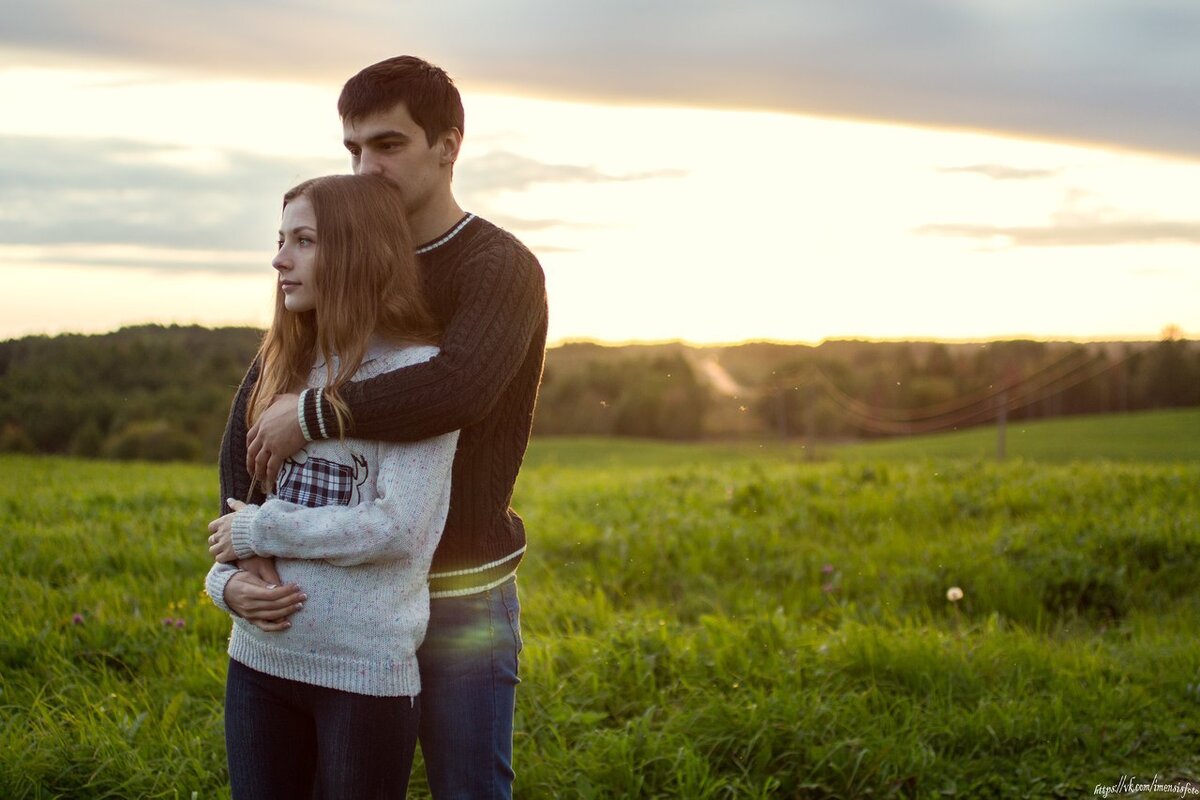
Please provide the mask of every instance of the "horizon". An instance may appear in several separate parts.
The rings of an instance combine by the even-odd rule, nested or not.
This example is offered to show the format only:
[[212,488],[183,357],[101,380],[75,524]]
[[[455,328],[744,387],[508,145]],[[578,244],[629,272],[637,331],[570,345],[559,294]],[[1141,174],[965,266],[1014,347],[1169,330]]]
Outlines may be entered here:
[[[979,345],[1014,342],[1034,342],[1048,344],[1152,344],[1166,340],[1188,342],[1200,341],[1174,326],[1166,326],[1157,337],[1076,337],[1050,338],[1019,334],[1007,335],[984,339],[902,338],[871,338],[851,335],[827,337],[818,341],[805,341],[749,338],[737,341],[693,341],[679,338],[655,340],[607,340],[584,337],[547,341],[547,349],[573,345],[591,345],[610,348],[671,346],[676,345],[697,349],[731,348],[749,345],[816,347],[829,343]],[[31,338],[88,337],[103,337],[141,328],[193,328],[213,332],[224,330],[248,330],[263,332],[265,328],[252,325],[209,325],[191,322],[167,322],[147,321],[99,331],[62,331],[50,333],[32,333],[0,339],[0,345]]]

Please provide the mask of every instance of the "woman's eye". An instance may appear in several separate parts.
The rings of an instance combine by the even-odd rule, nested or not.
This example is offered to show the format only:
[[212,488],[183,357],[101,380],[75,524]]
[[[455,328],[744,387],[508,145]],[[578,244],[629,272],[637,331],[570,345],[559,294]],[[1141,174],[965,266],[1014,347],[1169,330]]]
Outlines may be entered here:
[[304,246],[312,243],[312,240],[306,237],[302,237],[298,240],[300,245]]
[[277,250],[282,248],[284,242],[282,238],[277,240]]

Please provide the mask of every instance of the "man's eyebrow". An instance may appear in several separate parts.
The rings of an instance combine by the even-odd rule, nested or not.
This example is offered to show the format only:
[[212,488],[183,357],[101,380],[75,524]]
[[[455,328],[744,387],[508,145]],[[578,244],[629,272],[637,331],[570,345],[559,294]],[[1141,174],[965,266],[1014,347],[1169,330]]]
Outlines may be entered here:
[[[391,139],[398,139],[408,141],[411,137],[402,131],[396,130],[388,130],[371,135],[364,140],[368,144],[376,143],[380,141]],[[350,139],[344,139],[343,143],[346,148],[359,144],[355,141]]]

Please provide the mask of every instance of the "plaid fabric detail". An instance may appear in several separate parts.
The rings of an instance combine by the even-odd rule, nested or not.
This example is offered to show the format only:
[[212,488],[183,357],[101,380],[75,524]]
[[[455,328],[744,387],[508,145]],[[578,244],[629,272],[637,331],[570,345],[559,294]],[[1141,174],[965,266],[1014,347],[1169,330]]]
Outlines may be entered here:
[[286,462],[278,482],[277,495],[281,500],[308,507],[319,507],[331,505],[350,505],[355,487],[355,472],[353,467],[316,457],[309,457],[304,463],[298,463],[290,459]]

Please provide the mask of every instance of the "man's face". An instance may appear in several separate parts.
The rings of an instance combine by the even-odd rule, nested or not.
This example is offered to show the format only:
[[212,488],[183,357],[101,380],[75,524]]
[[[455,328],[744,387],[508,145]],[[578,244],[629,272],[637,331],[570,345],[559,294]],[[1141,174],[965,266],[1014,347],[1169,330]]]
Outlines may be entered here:
[[419,214],[439,192],[449,191],[451,169],[457,152],[460,135],[456,130],[449,131],[429,145],[424,131],[411,117],[404,104],[400,103],[390,110],[355,121],[343,120],[344,144],[351,156],[353,173],[358,174],[380,174],[400,186],[409,215]]

